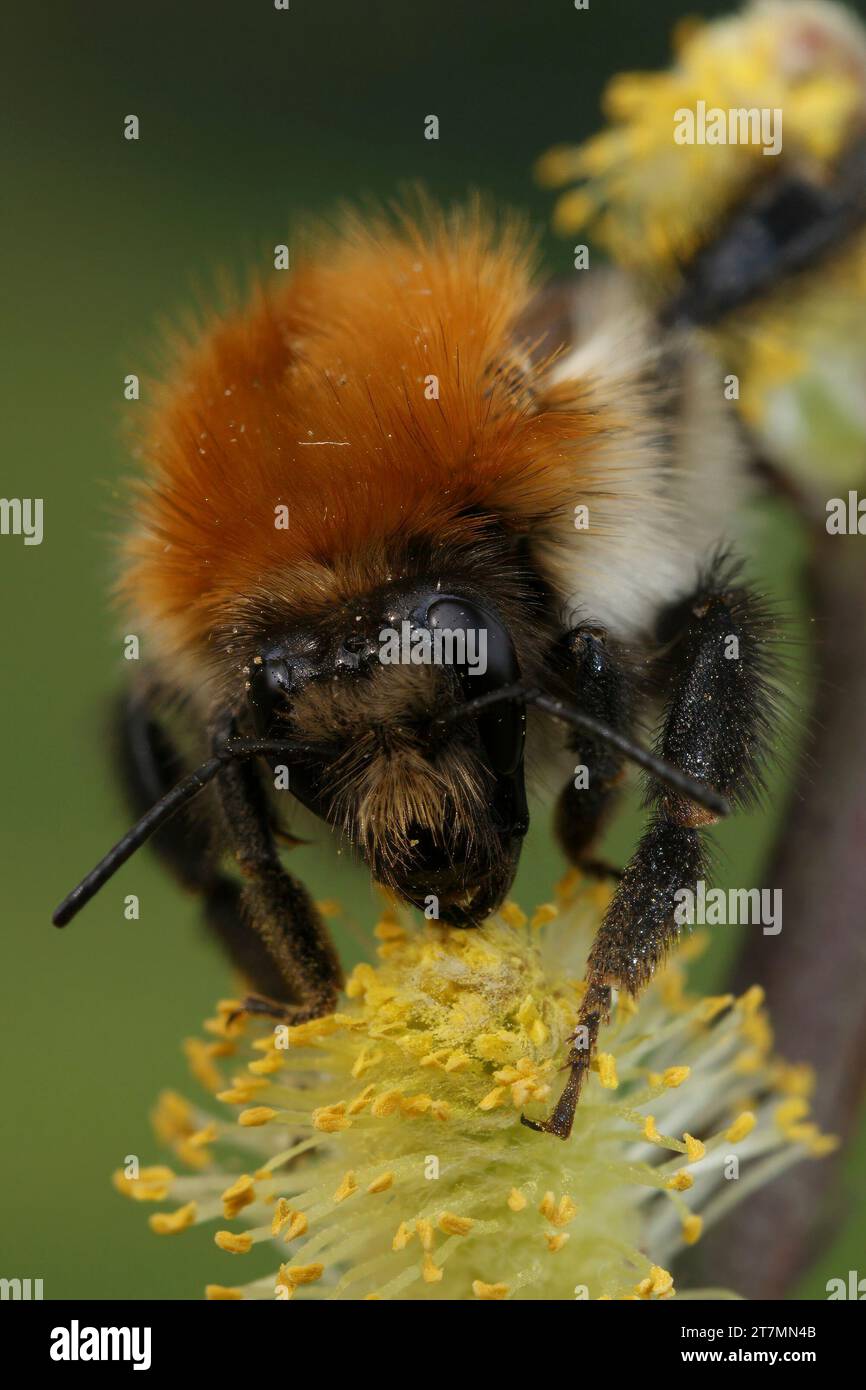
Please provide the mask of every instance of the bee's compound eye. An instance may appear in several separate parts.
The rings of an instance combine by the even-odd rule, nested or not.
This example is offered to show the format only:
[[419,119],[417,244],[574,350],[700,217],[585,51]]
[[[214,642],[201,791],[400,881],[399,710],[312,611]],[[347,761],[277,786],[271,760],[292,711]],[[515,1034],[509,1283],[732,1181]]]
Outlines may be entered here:
[[[463,661],[454,663],[466,701],[519,682],[520,670],[513,642],[503,623],[485,608],[457,597],[444,596],[431,603],[426,611],[426,624],[434,633],[437,629],[464,634]],[[478,730],[492,770],[498,774],[512,775],[522,763],[525,737],[525,714],[522,706],[514,702],[503,702],[480,712],[477,717]]]

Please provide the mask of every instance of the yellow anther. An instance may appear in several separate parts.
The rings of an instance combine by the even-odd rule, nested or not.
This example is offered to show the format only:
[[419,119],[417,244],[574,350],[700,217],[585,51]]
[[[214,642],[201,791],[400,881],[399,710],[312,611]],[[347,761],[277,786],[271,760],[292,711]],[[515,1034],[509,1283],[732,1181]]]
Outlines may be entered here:
[[520,1047],[520,1039],[514,1034],[502,1030],[498,1032],[481,1034],[475,1040],[473,1045],[476,1055],[483,1060],[500,1063],[509,1061]]
[[703,1228],[703,1220],[701,1216],[694,1214],[690,1214],[683,1219],[682,1226],[682,1235],[684,1242],[688,1245],[695,1244],[700,1238]]
[[316,902],[315,905],[321,916],[329,919],[338,917],[342,915],[343,911],[342,907],[339,901],[335,899],[324,899]]
[[167,1197],[175,1177],[173,1170],[165,1165],[155,1165],[140,1169],[138,1178],[130,1178],[121,1170],[117,1170],[112,1176],[113,1185],[119,1193],[139,1201],[163,1201]]
[[618,1089],[618,1082],[616,1060],[612,1053],[600,1052],[595,1059],[601,1085],[607,1089]]
[[385,1092],[372,1102],[371,1114],[378,1118],[386,1118],[395,1112],[400,1106],[403,1098],[401,1092],[395,1088]]
[[416,1222],[416,1230],[423,1249],[427,1251],[431,1250],[434,1244],[435,1234],[432,1223],[426,1219],[418,1219]]
[[208,1284],[205,1291],[207,1300],[212,1301],[243,1301],[244,1295],[240,1289],[223,1286],[216,1284]]
[[475,1223],[472,1218],[460,1216],[450,1212],[443,1212],[438,1219],[438,1227],[444,1234],[460,1236],[465,1235],[471,1230]]
[[474,1280],[472,1286],[474,1296],[483,1301],[503,1301],[507,1296],[510,1288],[506,1283],[489,1283],[479,1280]]
[[226,1219],[234,1219],[242,1209],[255,1201],[255,1195],[253,1179],[250,1175],[246,1174],[241,1176],[220,1195],[223,1206],[223,1214]]
[[559,914],[559,908],[553,903],[547,903],[539,906],[533,915],[530,921],[530,926],[532,930],[539,930],[555,919]]
[[374,928],[374,934],[380,941],[402,941],[406,939],[407,933],[405,929],[400,923],[388,918],[382,918]]
[[424,1114],[431,1110],[433,1103],[432,1098],[428,1095],[424,1093],[420,1093],[412,1097],[405,1098],[401,1103],[401,1108],[403,1113],[408,1116],[416,1116]]
[[547,1245],[550,1253],[556,1253],[561,1250],[570,1238],[569,1234],[564,1232],[558,1233],[548,1233],[546,1236]]
[[284,1243],[290,1243],[294,1240],[307,1233],[308,1227],[308,1219],[305,1213],[293,1209],[290,1215],[284,1238]]
[[424,1258],[422,1269],[422,1277],[425,1283],[431,1284],[441,1281],[443,1277],[443,1271],[434,1261],[432,1256],[428,1252]]
[[647,1116],[643,1128],[643,1133],[645,1138],[650,1141],[656,1142],[660,1141],[661,1137],[655,1125],[655,1120],[653,1116]]
[[369,1105],[376,1090],[375,1084],[371,1083],[349,1103],[346,1112],[350,1117],[359,1114]]
[[668,1178],[665,1183],[665,1187],[669,1190],[681,1192],[688,1190],[693,1186],[694,1179],[692,1175],[687,1171],[683,1169],[675,1173]]
[[692,1163],[700,1161],[706,1155],[706,1147],[703,1142],[695,1138],[688,1133],[684,1133],[683,1140],[686,1146],[686,1150],[688,1161]]
[[489,1111],[494,1109],[501,1105],[507,1092],[507,1088],[503,1086],[497,1086],[487,1093],[479,1103],[478,1108],[484,1111]]
[[700,1021],[708,1023],[733,1004],[735,997],[731,994],[715,996],[708,996],[701,1001],[697,1011]]
[[248,1063],[248,1071],[255,1076],[267,1076],[272,1075],[282,1069],[285,1064],[284,1060],[276,1051],[271,1051],[265,1056]]
[[394,1173],[390,1171],[384,1173],[369,1183],[366,1190],[368,1195],[375,1195],[381,1193],[390,1189],[394,1182]]
[[744,1014],[748,1016],[752,1015],[763,1005],[765,997],[765,993],[762,987],[758,985],[754,985],[743,994],[737,1001],[738,1005]]
[[346,1108],[344,1102],[339,1102],[332,1105],[321,1107],[314,1109],[311,1116],[313,1127],[320,1132],[331,1133],[337,1132],[347,1129],[351,1126],[351,1120],[345,1115]]
[[519,930],[526,926],[528,920],[526,914],[521,910],[517,904],[512,901],[508,901],[500,908],[500,914],[505,922],[511,927]]
[[267,1124],[276,1117],[277,1111],[270,1107],[262,1105],[243,1110],[238,1117],[238,1124],[243,1127],[259,1127]]
[[364,1072],[375,1066],[383,1059],[384,1054],[380,1048],[369,1048],[365,1046],[357,1056],[351,1070],[351,1075],[358,1080]]
[[725,1132],[725,1139],[731,1143],[738,1143],[747,1137],[752,1131],[756,1124],[756,1117],[752,1112],[743,1111]]
[[507,1199],[507,1204],[511,1211],[516,1213],[524,1209],[527,1205],[527,1199],[523,1193],[517,1188],[512,1188]]
[[344,1176],[340,1184],[334,1193],[332,1199],[334,1203],[340,1203],[357,1192],[358,1186],[354,1172],[348,1171]]
[[673,1289],[673,1278],[671,1274],[660,1266],[655,1265],[650,1268],[650,1277],[652,1284],[652,1292],[659,1296],[663,1296],[668,1293]]
[[324,1271],[324,1264],[316,1262],[303,1265],[281,1265],[276,1282],[293,1291],[296,1287],[316,1282],[321,1278]]
[[555,1197],[553,1192],[549,1190],[544,1195],[539,1205],[538,1209],[541,1215],[550,1222],[556,1209]]
[[215,1244],[222,1250],[234,1254],[244,1254],[249,1252],[253,1244],[252,1236],[246,1232],[238,1234],[227,1231],[217,1231],[214,1237]]
[[176,1234],[188,1228],[194,1224],[197,1212],[197,1205],[195,1201],[190,1202],[170,1213],[155,1213],[150,1216],[149,1223],[151,1230],[156,1234],[161,1235]]
[[414,1228],[410,1226],[405,1222],[401,1222],[392,1240],[392,1251],[401,1251],[408,1245],[415,1233]]
[[663,1084],[668,1088],[678,1088],[690,1076],[691,1068],[687,1066],[674,1066],[666,1068],[662,1075]]

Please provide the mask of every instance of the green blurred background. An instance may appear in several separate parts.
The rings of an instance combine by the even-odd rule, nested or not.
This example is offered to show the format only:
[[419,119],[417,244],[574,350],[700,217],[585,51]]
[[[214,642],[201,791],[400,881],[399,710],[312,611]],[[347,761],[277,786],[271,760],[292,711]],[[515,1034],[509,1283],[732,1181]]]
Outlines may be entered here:
[[[329,212],[339,199],[391,195],[402,181],[420,179],[445,200],[479,187],[531,213],[551,272],[569,272],[570,248],[544,233],[552,200],[531,183],[532,160],[550,145],[595,129],[601,88],[612,71],[664,64],[671,24],[685,12],[720,13],[722,7],[674,0],[592,0],[590,12],[576,12],[570,0],[436,0],[436,4],[298,0],[283,14],[268,0],[65,4],[52,0],[6,16],[2,182],[6,206],[3,496],[45,498],[45,540],[38,548],[11,537],[0,539],[5,659],[3,737],[3,1043],[1,1276],[43,1278],[46,1297],[200,1297],[205,1280],[227,1277],[209,1231],[188,1232],[181,1243],[149,1234],[145,1209],[119,1199],[108,1179],[127,1153],[160,1159],[146,1116],[158,1090],[169,1085],[191,1092],[178,1044],[231,986],[227,967],[198,927],[196,904],[173,888],[145,850],[64,935],[49,926],[51,908],[127,825],[107,759],[107,699],[124,682],[123,622],[109,607],[114,517],[126,463],[122,441],[124,375],[158,367],[158,324],[179,315],[221,269],[241,280],[305,212]],[[301,850],[294,860],[318,894],[351,903],[354,926],[340,935],[347,964],[362,956],[377,906],[365,877],[317,849]],[[766,504],[757,568],[797,612],[801,537],[783,509]],[[773,814],[743,816],[720,832],[720,883],[757,884]],[[801,1287],[801,1295],[823,1297],[826,1278],[858,1267],[866,1216],[852,1177],[863,1143],[848,1160],[854,1218]],[[546,899],[560,866],[543,811],[537,813],[515,896],[527,906]],[[732,930],[718,932],[700,983],[718,982],[737,943]],[[621,861],[641,821],[634,808],[619,821],[606,848]],[[122,139],[123,117],[140,117],[139,143]],[[123,897],[140,895],[141,920],[124,920]],[[440,117],[439,142],[422,138],[427,113]],[[783,773],[769,803],[780,806]]]

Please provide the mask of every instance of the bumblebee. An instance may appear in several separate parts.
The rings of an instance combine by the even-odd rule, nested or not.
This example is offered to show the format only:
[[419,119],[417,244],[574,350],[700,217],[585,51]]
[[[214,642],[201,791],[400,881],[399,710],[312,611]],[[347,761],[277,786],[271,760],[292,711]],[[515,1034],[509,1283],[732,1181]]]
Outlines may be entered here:
[[[513,880],[528,822],[527,789],[555,804],[555,829],[568,860],[593,870],[593,849],[630,760],[646,771],[649,819],[593,944],[565,1089],[550,1118],[525,1122],[565,1139],[613,990],[640,991],[675,939],[674,894],[706,875],[704,828],[757,793],[773,712],[774,617],[741,578],[728,546],[741,489],[740,454],[718,374],[685,333],[660,336],[619,279],[596,276],[592,295],[568,296],[558,315],[532,277],[532,253],[517,223],[497,224],[478,208],[351,220],[244,307],[212,322],[182,350],[152,410],[139,447],[144,469],[133,491],[121,589],[149,669],[121,703],[121,764],[138,823],[62,903],[53,920],[64,926],[150,834],[168,869],[201,895],[205,917],[254,991],[243,1007],[296,1023],[334,1010],[342,980],[338,958],[310,895],[280,857],[280,815],[289,804],[323,820],[394,894],[454,927],[475,928],[500,906]],[[484,639],[453,643],[453,660],[383,660],[384,635],[447,633]],[[639,741],[640,725],[658,708],[658,730],[651,750]]]

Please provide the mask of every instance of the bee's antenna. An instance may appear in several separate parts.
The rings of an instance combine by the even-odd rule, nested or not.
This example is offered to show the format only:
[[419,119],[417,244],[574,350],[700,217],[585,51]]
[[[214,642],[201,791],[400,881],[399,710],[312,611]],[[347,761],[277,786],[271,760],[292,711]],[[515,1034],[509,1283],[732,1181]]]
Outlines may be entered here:
[[641,767],[657,780],[721,817],[730,814],[731,804],[710,786],[693,778],[614,729],[576,707],[519,683],[515,683],[489,692],[459,705],[435,722],[443,724],[450,723],[502,701],[517,700],[530,704],[617,749],[628,759]]
[[206,762],[183,778],[167,793],[156,802],[63,900],[52,915],[52,922],[56,927],[67,925],[118,870],[169,818],[201,792],[215,777],[226,762],[238,758],[248,758],[260,755],[309,751],[306,745],[290,741],[246,738],[231,738]]

